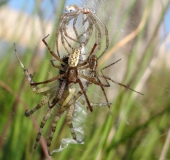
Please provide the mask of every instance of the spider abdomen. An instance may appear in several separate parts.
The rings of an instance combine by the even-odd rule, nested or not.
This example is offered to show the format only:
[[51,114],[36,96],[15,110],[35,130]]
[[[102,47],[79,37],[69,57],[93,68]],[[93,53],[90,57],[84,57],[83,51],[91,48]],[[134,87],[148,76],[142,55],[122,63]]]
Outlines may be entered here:
[[[59,74],[63,74],[67,72],[66,71],[68,70],[68,67],[62,64],[61,63],[62,70],[59,70]],[[70,57],[66,56],[62,58],[62,61],[66,64],[68,64],[68,60],[69,58]],[[65,78],[67,77],[63,77],[59,79],[59,86],[61,86],[62,82],[67,79]],[[66,86],[67,88],[67,85]]]

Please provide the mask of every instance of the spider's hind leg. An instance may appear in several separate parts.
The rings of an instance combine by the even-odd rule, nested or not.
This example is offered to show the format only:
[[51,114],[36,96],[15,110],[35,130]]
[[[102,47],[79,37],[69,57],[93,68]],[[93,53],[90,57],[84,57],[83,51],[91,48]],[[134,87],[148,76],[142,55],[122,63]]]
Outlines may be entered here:
[[51,156],[52,153],[50,153],[50,149],[52,138],[53,140],[54,132],[55,132],[57,123],[60,118],[66,110],[66,108],[59,108],[56,113],[56,114],[52,123],[50,132],[47,142],[47,146],[48,154]]
[[44,126],[46,122],[49,118],[53,109],[49,109],[45,116],[44,116],[42,121],[41,122],[38,134],[37,133],[36,141],[34,147],[35,150],[37,146],[38,141],[39,142],[43,129]]
[[71,134],[74,140],[78,142],[79,143],[83,142],[81,141],[83,140],[78,140],[75,132],[74,129],[72,121],[74,111],[75,107],[75,106],[76,105],[72,104],[69,109],[67,115],[66,120],[71,132]]

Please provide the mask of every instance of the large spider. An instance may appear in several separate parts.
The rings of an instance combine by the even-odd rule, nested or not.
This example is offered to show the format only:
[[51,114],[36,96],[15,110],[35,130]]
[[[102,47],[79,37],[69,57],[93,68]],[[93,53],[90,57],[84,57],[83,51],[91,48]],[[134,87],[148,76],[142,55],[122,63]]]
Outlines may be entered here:
[[92,108],[89,101],[80,78],[82,78],[90,82],[100,86],[109,87],[109,85],[107,84],[103,84],[97,81],[93,78],[89,77],[85,75],[81,74],[80,70],[84,70],[83,66],[88,62],[89,58],[95,49],[96,47],[96,43],[93,47],[87,58],[83,64],[79,64],[79,57],[81,53],[81,49],[77,49],[79,48],[73,50],[72,54],[61,59],[52,51],[48,45],[45,40],[48,36],[48,35],[43,39],[42,40],[44,44],[45,44],[49,51],[52,56],[61,63],[61,66],[58,66],[53,63],[53,61],[51,61],[53,67],[57,68],[60,70],[60,74],[57,76],[45,81],[41,82],[35,82],[30,84],[31,86],[43,84],[58,80],[56,79],[59,79],[60,85],[60,87],[58,95],[54,98],[52,102],[49,106],[50,108],[54,107],[54,106],[61,98],[65,88],[70,84],[75,83],[73,84],[78,83],[84,95],[90,111],[92,111]]
[[[56,124],[64,112],[68,110],[67,117],[67,123],[71,131],[72,136],[77,142],[81,142],[81,140],[77,139],[73,126],[72,122],[72,118],[75,106],[76,100],[83,94],[85,98],[88,108],[93,112],[92,106],[100,105],[102,104],[94,104],[90,103],[86,93],[86,90],[90,83],[100,86],[104,94],[106,102],[101,105],[108,105],[110,108],[110,103],[109,103],[105,92],[104,87],[111,87],[107,80],[111,81],[134,91],[134,90],[125,85],[118,83],[114,81],[110,78],[105,76],[102,71],[110,66],[114,64],[113,63],[105,67],[101,70],[102,75],[99,75],[97,69],[97,61],[105,52],[109,45],[108,32],[105,26],[89,9],[85,8],[80,8],[75,5],[71,5],[65,8],[69,12],[64,14],[63,14],[56,34],[57,38],[57,50],[58,56],[53,52],[45,40],[48,36],[48,35],[44,38],[42,40],[45,45],[50,53],[56,60],[60,62],[60,66],[54,64],[54,60],[51,60],[51,65],[59,70],[59,74],[52,78],[42,82],[34,82],[33,77],[24,66],[17,54],[16,49],[15,50],[16,55],[21,66],[32,88],[33,92],[45,95],[45,98],[34,108],[30,111],[26,110],[25,114],[27,117],[31,115],[43,106],[48,103],[49,108],[41,123],[39,131],[37,135],[36,142],[34,148],[35,149],[42,133],[43,128],[47,120],[50,116],[53,109],[55,105],[59,105],[56,109],[56,115],[53,120],[49,137],[47,142],[48,152],[50,156],[50,147],[53,136],[56,128]],[[95,43],[88,56],[83,63],[80,63],[80,58],[82,49],[87,43],[93,31],[93,26],[94,24],[96,36]],[[79,35],[76,29],[75,25],[78,17],[80,13],[87,16],[83,21],[83,25],[87,21],[89,25],[85,31]],[[101,55],[97,58],[94,54],[101,49],[101,34],[100,25],[104,28],[105,32],[106,41],[106,45],[104,50]],[[61,40],[63,45],[69,54],[61,59],[58,49],[58,38],[60,33],[61,35]],[[76,35],[76,40],[67,34],[66,27],[71,19],[73,19],[73,28]],[[79,44],[78,48],[73,49],[67,39],[67,38],[73,40]],[[51,82],[55,82],[50,85],[45,87],[39,88],[38,85],[50,83]],[[75,94],[75,89],[74,84],[78,84],[80,88],[79,92]],[[81,38],[85,33],[87,36],[86,41],[82,42]],[[100,80],[100,77],[105,79],[107,84],[103,84]],[[82,74],[84,70],[89,70],[89,75]],[[71,52],[66,48],[65,41],[71,49]],[[82,79],[86,80],[86,82],[83,86]],[[58,86],[57,82],[59,82],[59,86]]]
[[[99,59],[105,52],[108,49],[109,45],[108,31],[106,27],[94,13],[88,8],[82,8],[77,6],[73,4],[66,7],[65,10],[69,13],[65,13],[61,14],[59,26],[56,33],[56,37],[57,37],[56,41],[56,45],[58,56],[60,56],[59,54],[58,45],[59,37],[61,37],[61,40],[62,44],[67,52],[70,53],[69,49],[67,48],[66,43],[68,44],[69,48],[72,48],[69,46],[71,46],[68,41],[71,40],[72,40],[80,45],[80,47],[85,46],[88,42],[93,31],[93,26],[95,30],[95,42],[97,45],[97,49],[94,51],[96,52],[100,50],[101,48],[101,39],[105,36],[105,47],[101,54],[98,58]],[[78,18],[82,13],[82,15],[83,19],[81,28],[82,27],[84,27],[86,22],[86,29],[82,33],[78,33],[77,28],[76,30],[76,25]],[[69,23],[72,19],[73,21],[73,30],[76,37],[75,39],[73,36],[74,35],[69,35],[66,28],[68,27]],[[104,34],[102,37],[101,35],[102,31],[100,30],[104,30]],[[84,36],[86,36],[85,40],[83,42],[82,38]],[[80,29],[80,24],[79,27]]]
[[[89,77],[83,74],[82,74],[84,63],[86,66],[86,61],[89,61],[89,59],[96,47],[96,43],[90,53],[88,57],[83,64],[79,65],[79,57],[81,53],[81,49],[74,49],[73,53],[68,56],[66,56],[61,59],[52,51],[48,45],[45,40],[47,36],[42,40],[47,47],[51,55],[57,59],[61,64],[60,66],[55,65],[51,59],[52,66],[59,69],[59,75],[48,80],[41,82],[36,82],[36,84],[33,80],[33,77],[24,66],[20,59],[19,58],[16,49],[15,50],[16,55],[19,62],[32,88],[33,92],[39,94],[37,93],[42,94],[46,96],[36,107],[31,110],[30,111],[26,110],[25,114],[27,117],[31,115],[36,111],[42,107],[44,105],[48,103],[49,108],[48,111],[44,117],[42,123],[41,121],[40,129],[37,136],[36,141],[34,148],[36,148],[38,142],[40,138],[42,131],[43,128],[48,118],[49,118],[54,106],[57,104],[60,106],[57,108],[56,115],[53,121],[51,130],[50,135],[47,143],[49,155],[50,153],[50,147],[53,136],[56,126],[56,124],[59,119],[66,110],[68,110],[67,118],[67,122],[69,127],[70,128],[73,139],[77,141],[77,142],[81,142],[78,140],[74,131],[71,119],[72,119],[74,108],[75,107],[74,103],[76,102],[77,98],[75,98],[73,102],[69,102],[75,94],[75,90],[74,83],[78,83],[81,89],[76,97],[79,95],[78,99],[82,94],[83,94],[85,98],[87,105],[91,112],[92,110],[93,112],[92,106],[97,105],[95,104],[90,104],[90,103],[86,94],[86,88],[88,87],[89,83],[93,83],[101,86],[108,87],[108,84],[103,84],[97,81],[96,81],[94,77],[90,75]],[[38,85],[43,84],[49,83],[50,82],[56,82],[54,83],[45,87],[39,88]],[[82,78],[86,80],[86,85],[84,86],[80,78]],[[57,79],[59,82],[59,89],[58,87],[56,81]],[[106,102],[105,105],[109,105]],[[52,100],[51,102],[49,101]]]

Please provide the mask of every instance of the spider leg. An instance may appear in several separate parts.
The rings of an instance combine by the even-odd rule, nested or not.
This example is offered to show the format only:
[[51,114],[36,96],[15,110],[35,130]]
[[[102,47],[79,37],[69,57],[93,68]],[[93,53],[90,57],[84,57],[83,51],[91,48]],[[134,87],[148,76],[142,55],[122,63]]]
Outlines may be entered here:
[[[66,31],[66,27],[68,26],[69,21],[73,19],[75,15],[72,17],[64,17],[63,21],[61,22],[59,28],[58,27],[56,35],[57,39],[57,52],[59,52],[58,47],[58,37],[60,33],[61,42],[64,47],[64,48],[68,53],[69,55],[70,53],[70,52],[67,47],[66,44],[67,43],[68,46],[73,50],[71,46],[67,40],[66,37],[70,39],[71,39],[70,36],[69,37]],[[65,42],[66,40],[66,43]]]
[[56,115],[54,118],[53,122],[52,123],[50,132],[47,142],[47,147],[48,153],[51,157],[50,149],[52,138],[53,140],[54,133],[56,129],[56,125],[58,121],[63,114],[66,110],[68,108],[64,108],[60,107],[61,108],[58,108]]
[[84,95],[89,108],[92,113],[93,110],[88,99],[87,95],[85,91],[85,89],[80,79],[78,79],[78,82],[82,91]]
[[97,45],[96,43],[95,43],[92,49],[87,58],[83,63],[79,64],[78,63],[78,67],[79,67],[83,66],[87,64],[89,59],[91,55],[94,51]]
[[53,52],[45,40],[49,35],[49,34],[41,40],[43,41],[43,42],[46,46],[51,55],[57,59],[58,61],[64,65],[67,65]]
[[50,60],[51,63],[54,68],[58,68],[58,69],[63,71],[63,68],[60,66],[55,65],[54,62],[55,61],[57,60]]
[[53,97],[50,95],[48,96],[46,96],[45,99],[43,99],[40,103],[39,102],[37,106],[29,111],[27,109],[25,112],[25,116],[28,117],[33,114],[33,113],[39,109],[47,103],[49,102],[49,100]]
[[139,94],[143,95],[143,94],[134,90],[128,86],[121,83],[117,82],[113,80],[109,77],[107,77],[103,74],[103,70],[111,66],[121,60],[120,58],[118,61],[117,59],[117,61],[106,66],[101,69],[102,76],[99,77],[103,77],[106,81],[108,80],[112,81],[112,82],[124,87]]
[[[14,50],[17,58],[19,62],[22,69],[23,69],[24,73],[28,80],[28,81],[30,84],[33,83],[33,76],[31,73],[30,75],[27,69],[26,69],[24,65],[21,61],[17,53],[16,47],[15,50]],[[33,91],[35,91],[39,88],[37,86],[31,86]],[[15,44],[14,42],[14,46],[15,48]]]
[[61,39],[62,45],[63,45],[65,50],[66,50],[69,55],[70,53],[70,52],[67,47],[65,43],[65,39],[66,41],[66,42],[68,45],[69,47],[70,45],[67,40],[66,40],[64,35],[62,31],[61,32]]
[[80,70],[84,70],[90,68],[90,65],[85,65],[87,66],[84,66],[78,69]]
[[[68,125],[71,131],[71,132],[73,139],[77,141],[78,143],[79,141],[77,139],[73,126],[72,121],[73,113],[75,108],[75,104],[72,104],[68,109],[68,111],[66,119]],[[75,92],[75,88],[70,88],[69,90],[69,94],[63,103],[61,107],[65,106],[70,100],[74,94]]]
[[[89,104],[93,107],[102,107],[107,106],[113,104],[108,102],[107,104],[107,102],[95,103],[89,102],[91,103]],[[83,99],[77,99],[74,101],[78,100],[83,106],[89,107],[87,105]]]
[[[70,53],[70,52],[67,47],[66,44],[67,43],[68,46],[72,49],[72,48],[68,41],[67,40],[65,35],[64,34],[64,30],[66,30],[66,28],[64,27],[68,26],[69,21],[75,17],[64,17],[63,21],[60,23],[60,27],[58,29],[58,33],[57,31],[56,37],[58,38],[59,33],[60,34],[61,42],[64,48],[68,53],[69,55]],[[66,40],[66,43],[65,42]]]
[[50,85],[49,86],[40,88],[34,91],[34,93],[38,94],[47,95],[47,93],[51,92],[53,90],[58,86],[56,85],[58,84],[54,83]]
[[[103,86],[101,84],[100,86],[104,95],[109,108],[110,108],[110,105],[108,99],[106,95],[106,93]],[[98,82],[102,84],[99,78],[97,77]],[[109,85],[110,85],[110,84],[106,81]],[[105,78],[105,80],[106,80],[106,79]]]
[[92,35],[93,29],[93,23],[89,21],[89,26],[86,31],[87,32],[88,30],[89,34],[88,32],[88,37],[87,37],[85,42],[84,43],[85,46],[87,44],[89,40],[91,35]]
[[69,89],[69,93],[64,101],[61,105],[61,107],[65,106],[70,100],[74,94],[75,92],[75,88],[71,87],[69,87],[68,91]]
[[[87,43],[87,41],[85,45],[84,42],[81,41],[81,37],[85,34],[87,33],[85,32],[87,32],[91,29],[91,25],[88,25],[90,26],[86,29],[88,30],[86,30],[82,33],[81,33],[79,36],[77,31],[76,28],[76,24],[78,17],[80,14],[80,12],[74,19],[73,23],[73,27],[76,37],[77,38],[79,43],[80,43],[80,46],[83,46],[81,44],[83,43],[85,46]],[[88,41],[89,39],[89,35],[88,38],[85,40]],[[83,19],[83,25],[85,21]]]
[[[67,22],[68,24],[70,20],[74,18],[73,24],[73,28],[76,36],[76,38],[78,34],[75,26],[77,19],[77,18],[79,14],[79,12],[78,12],[74,15],[75,16],[67,20]],[[65,25],[65,27],[64,25],[62,29],[64,29],[62,31],[66,37],[70,39],[71,40],[72,40],[77,43],[80,43],[79,40],[75,39],[68,34],[66,30],[67,25]]]
[[[102,68],[100,71],[102,75],[102,76],[97,75],[96,77],[101,77],[105,79],[106,83],[110,86],[110,85],[106,78],[102,77],[104,76],[103,71],[105,69],[106,69],[111,66],[115,64],[121,60],[121,59],[118,60]],[[98,74],[97,72],[96,74]]]
[[[91,21],[87,21],[88,19],[88,18],[87,16],[86,20],[89,24],[86,30],[81,33],[77,38],[78,40],[79,38],[79,42],[84,44],[85,47],[88,42],[93,31],[93,23]],[[86,38],[84,42],[80,42],[82,41],[80,40],[82,36],[83,36],[86,35]],[[81,44],[80,43],[80,45],[81,45]]]
[[96,34],[97,32],[96,37],[98,47],[96,51],[96,52],[100,50],[101,48],[101,33],[100,28],[98,24],[95,19],[91,16],[89,16],[93,23],[94,23],[96,30]]
[[106,87],[110,87],[109,82],[108,84],[104,84],[100,83],[93,78],[91,78],[87,76],[81,74],[77,74],[80,75],[78,76],[85,79],[90,82],[95,84],[98,85]]
[[102,71],[107,68],[115,64],[121,60],[121,59],[118,60],[102,68],[101,71]]
[[66,85],[66,81],[63,81],[58,93],[57,94],[55,98],[53,100],[51,104],[49,104],[49,108],[53,108],[56,104],[61,98],[64,92]]
[[41,122],[38,134],[37,133],[36,141],[34,147],[35,150],[40,139],[44,126],[46,122],[49,118],[51,114],[52,110],[51,107],[47,112],[45,116],[44,116],[42,121]]
[[[81,42],[82,43],[80,39],[84,34],[87,34],[88,35],[85,41],[84,43],[83,41],[84,45],[86,45],[89,39],[91,34],[92,34],[93,27],[93,23],[91,22],[90,21],[88,18],[87,14],[86,14],[79,8],[77,14],[78,16],[74,19],[73,26],[77,39],[79,40],[81,46]],[[81,11],[82,15],[82,19],[83,17],[82,25],[85,25],[85,22],[88,22],[89,24],[88,28],[82,33],[78,36],[78,35],[75,25],[77,21],[77,19],[80,14]],[[86,17],[85,19],[84,16],[85,15],[86,15]],[[87,33],[88,32],[90,33]]]
[[78,39],[78,33],[76,28],[76,24],[78,17],[79,14],[75,16],[77,17],[74,18],[73,24],[73,28],[77,39]]
[[74,104],[70,106],[68,110],[67,117],[66,115],[66,120],[71,132],[71,134],[74,140],[78,142],[79,143],[80,143],[82,142],[78,140],[75,132],[74,129],[72,122],[72,119],[75,107],[75,104]]
[[[56,48],[58,56],[60,57],[58,43],[58,41],[59,33],[61,37],[63,33],[62,34],[63,30],[62,32],[63,25],[65,25],[73,18],[74,18],[75,13],[64,13],[66,14],[61,14],[60,18],[60,22],[56,32]],[[74,17],[71,17],[72,16]]]
[[47,83],[52,82],[65,76],[65,74],[61,74],[59,75],[45,81],[39,82],[33,82],[30,84],[31,86],[43,84]]
[[[73,50],[72,46],[71,46],[65,36],[64,34],[63,36],[66,42],[69,47],[69,48]],[[70,54],[70,53],[69,52],[69,54]]]
[[[75,103],[76,100],[80,98],[83,93],[82,89],[81,91],[79,91],[76,95],[75,94],[71,100],[70,98],[70,100],[67,104],[63,105],[63,108],[67,108]],[[84,90],[88,89],[86,88],[88,87],[84,88]]]
[[[105,44],[106,42],[106,46],[104,50],[98,58],[98,59],[102,57],[101,56],[105,53],[109,46],[109,43],[108,30],[107,28],[96,15],[91,12],[88,13],[92,16],[90,16],[94,21],[95,19],[95,24],[99,23],[102,27],[103,26],[105,32],[106,40]],[[99,30],[100,32],[100,29]],[[101,38],[101,37],[100,36],[100,38]]]
[[[100,83],[102,82],[100,80],[99,77],[102,77],[105,79],[106,83],[110,86],[110,85],[106,78],[103,77],[104,76],[103,72],[102,71],[107,68],[121,60],[120,58],[119,60],[118,60],[115,62],[109,65],[102,68],[101,70],[102,76],[97,75],[98,73],[95,74],[98,76],[95,76]],[[105,97],[107,104],[108,102],[108,106],[110,109],[110,106],[107,98],[106,93],[103,86],[101,84],[100,86]]]
[[[80,101],[81,104],[82,102],[82,105],[87,105],[87,107],[89,107],[88,104],[85,104],[84,100],[78,99],[82,96],[83,92],[82,90],[80,91],[75,95],[72,97],[68,103],[64,103],[66,104],[61,107],[64,108],[69,108],[70,106],[75,104],[76,100]],[[97,106],[104,106],[111,105],[111,103],[107,103],[105,102],[103,103],[90,103],[90,105],[94,107]],[[84,90],[88,89],[86,88],[88,87],[84,88]]]
[[82,25],[86,24],[84,23],[87,22],[88,17],[86,15],[86,19],[84,16],[86,14],[83,14],[83,18]]
[[54,84],[47,87],[39,88],[39,87],[35,85],[31,86],[33,85],[30,85],[34,83],[33,79],[33,75],[31,73],[30,75],[27,69],[26,69],[24,65],[21,61],[17,53],[17,51],[15,48],[15,53],[18,60],[22,69],[23,69],[25,76],[26,76],[29,83],[33,92],[37,94],[45,94],[57,85],[54,85]]
[[121,83],[115,81],[110,78],[103,75],[104,78],[108,80],[112,81],[112,82],[124,87],[125,88],[126,88],[139,94],[143,95],[145,95],[141,93],[136,91],[128,86]]
[[78,42],[81,46],[81,42],[82,43],[80,39],[81,37],[82,36],[87,32],[89,31],[90,35],[89,33],[87,40],[86,38],[85,45],[86,45],[89,39],[91,34],[92,34],[92,31],[91,31],[93,28],[92,29],[93,23],[90,23],[90,24],[86,31],[85,31],[80,35],[78,37],[78,33],[77,30],[75,26],[79,15],[80,13],[80,11],[78,11],[73,15],[75,16],[68,19],[67,20],[65,23],[65,24],[69,22],[70,20],[74,18],[73,22],[73,26],[74,32],[76,36],[76,39],[72,38],[74,37],[69,36],[66,30],[66,26],[68,25],[63,25],[65,26],[61,27],[62,31],[61,32],[65,34],[66,37],[76,42],[77,44]]
[[56,33],[56,48],[58,56],[60,57],[58,44],[59,32],[60,31],[58,27]]
[[[66,88],[66,91],[64,86],[66,82],[67,81],[63,82],[60,88],[60,90],[58,94],[58,98],[60,101],[58,102],[60,106],[57,110],[56,115],[54,118],[53,122],[52,123],[50,134],[48,139],[47,146],[49,155],[51,155],[50,153],[50,149],[51,143],[54,133],[56,129],[56,124],[64,112],[70,108],[69,104],[68,106],[66,105],[71,99],[74,94],[75,90],[76,89],[70,86],[68,86],[68,91]],[[61,97],[65,97],[65,93],[66,94],[66,98],[65,98],[63,102],[61,98]],[[62,93],[62,95],[60,95],[62,91],[62,90],[66,92]],[[71,114],[71,111],[68,113]]]

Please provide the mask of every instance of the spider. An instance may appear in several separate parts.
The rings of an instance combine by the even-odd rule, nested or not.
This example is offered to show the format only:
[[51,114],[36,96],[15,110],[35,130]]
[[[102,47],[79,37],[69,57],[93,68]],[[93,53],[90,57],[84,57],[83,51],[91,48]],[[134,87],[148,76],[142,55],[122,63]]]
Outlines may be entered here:
[[[136,91],[128,86],[121,83],[115,81],[109,77],[108,77],[103,74],[103,70],[104,70],[115,64],[121,60],[122,59],[120,59],[115,62],[108,65],[104,67],[100,70],[101,74],[100,76],[97,69],[98,66],[96,54],[95,56],[94,54],[90,56],[88,60],[88,61],[85,62],[79,65],[83,65],[84,66],[83,69],[91,68],[90,69],[91,75],[94,79],[95,77],[100,84],[101,82],[100,78],[104,78],[104,79],[110,88],[110,82],[109,84],[108,80],[113,82],[114,83],[115,83],[128,89],[139,94],[143,95],[143,94],[137,91]],[[101,88],[104,95],[109,108],[110,108],[110,103],[108,101],[105,90],[103,85],[100,85]]]
[[[88,42],[93,31],[93,25],[95,29],[95,43],[97,43],[97,49],[94,51],[96,52],[100,50],[101,48],[101,31],[100,27],[102,27],[104,30],[105,40],[105,44],[106,44],[104,49],[100,56],[99,55],[98,59],[105,53],[109,46],[109,44],[108,31],[106,27],[96,15],[88,8],[84,8],[78,7],[79,6],[72,4],[74,5],[70,5],[65,8],[66,12],[69,12],[67,13],[63,13],[62,15],[61,13],[59,26],[56,33],[57,40],[56,41],[56,46],[58,55],[60,58],[58,47],[59,33],[60,35],[62,44],[67,52],[70,53],[69,49],[66,46],[65,42],[67,43],[70,48],[70,45],[67,39],[65,38],[67,38],[76,42],[81,45],[80,46],[80,48],[83,44],[85,47]],[[84,24],[87,22],[88,25],[86,30],[79,35],[77,30],[76,28],[76,24],[78,17],[81,13],[83,15],[83,20],[82,24],[84,28]],[[72,19],[73,19],[73,27],[76,37],[77,38],[73,38],[73,36],[68,35],[66,28]],[[81,39],[82,37],[82,36],[86,35],[86,38],[84,42],[83,43]],[[87,17],[84,18],[84,15],[85,16]]]
[[[48,36],[48,34],[46,37],[42,39],[43,43],[45,44],[49,51],[52,56],[56,58],[61,64],[60,66],[55,65],[51,59],[51,62],[52,66],[59,69],[59,75],[56,76],[52,78],[42,82],[36,82],[36,84],[33,80],[33,75],[29,74],[28,70],[25,67],[19,58],[19,57],[15,48],[15,53],[20,64],[23,70],[34,93],[41,94],[43,94],[45,97],[36,107],[31,110],[30,111],[26,110],[25,115],[27,117],[31,115],[36,111],[46,104],[48,103],[49,108],[41,123],[39,132],[38,132],[35,145],[34,148],[35,149],[39,140],[44,126],[47,120],[50,116],[54,106],[57,104],[60,106],[57,108],[56,115],[53,121],[51,130],[50,135],[47,143],[49,155],[50,153],[50,147],[53,136],[56,126],[56,124],[59,119],[66,110],[68,110],[67,117],[67,121],[69,128],[70,128],[73,139],[77,141],[77,142],[81,142],[77,139],[71,120],[73,115],[74,108],[74,104],[77,99],[74,100],[73,103],[69,102],[75,94],[75,87],[73,87],[73,83],[78,83],[81,89],[80,93],[81,93],[79,97],[83,94],[85,98],[87,105],[91,112],[92,110],[93,112],[92,105],[96,105],[94,104],[90,104],[90,103],[86,94],[86,87],[82,83],[80,79],[80,78],[84,78],[87,81],[86,86],[88,86],[90,82],[101,86],[108,87],[108,84],[104,84],[100,83],[93,78],[93,76],[88,76],[81,74],[83,70],[84,70],[83,65],[79,65],[79,57],[81,53],[81,49],[77,48],[73,51],[73,53],[68,56],[66,56],[61,59],[52,51],[48,45],[45,40]],[[38,85],[43,84],[49,83],[50,82],[54,82],[54,83],[50,85],[45,87],[39,88]],[[89,60],[89,58],[95,49],[96,48],[96,44],[95,44],[85,62]],[[59,90],[58,88],[56,80],[58,80],[59,84]],[[107,103],[104,104],[108,105]],[[52,100],[52,102],[49,101]]]
[[[81,49],[76,48],[76,49],[73,50],[73,53],[68,56],[67,56],[62,59],[61,59],[52,51],[48,45],[45,40],[49,35],[48,35],[43,39],[42,40],[44,44],[45,44],[49,51],[51,55],[55,57],[61,64],[61,66],[58,66],[53,63],[53,61],[51,61],[53,67],[57,68],[60,70],[60,74],[59,75],[48,80],[42,82],[30,83],[31,86],[43,84],[51,82],[56,80],[59,79],[60,85],[60,87],[58,95],[54,98],[52,102],[49,106],[50,108],[54,107],[54,106],[60,99],[61,98],[65,88],[67,87],[67,85],[74,83],[74,84],[78,83],[84,95],[90,111],[92,111],[92,107],[91,107],[86,93],[84,89],[84,87],[80,79],[81,78],[82,78],[88,81],[97,85],[101,85],[105,87],[109,87],[109,85],[100,83],[94,79],[80,73],[79,71],[84,69],[82,64],[79,64],[79,57],[81,53]],[[87,64],[86,63],[87,60],[88,62],[89,58],[94,51],[97,45],[98,44],[95,44],[92,49],[88,57],[83,64]]]

